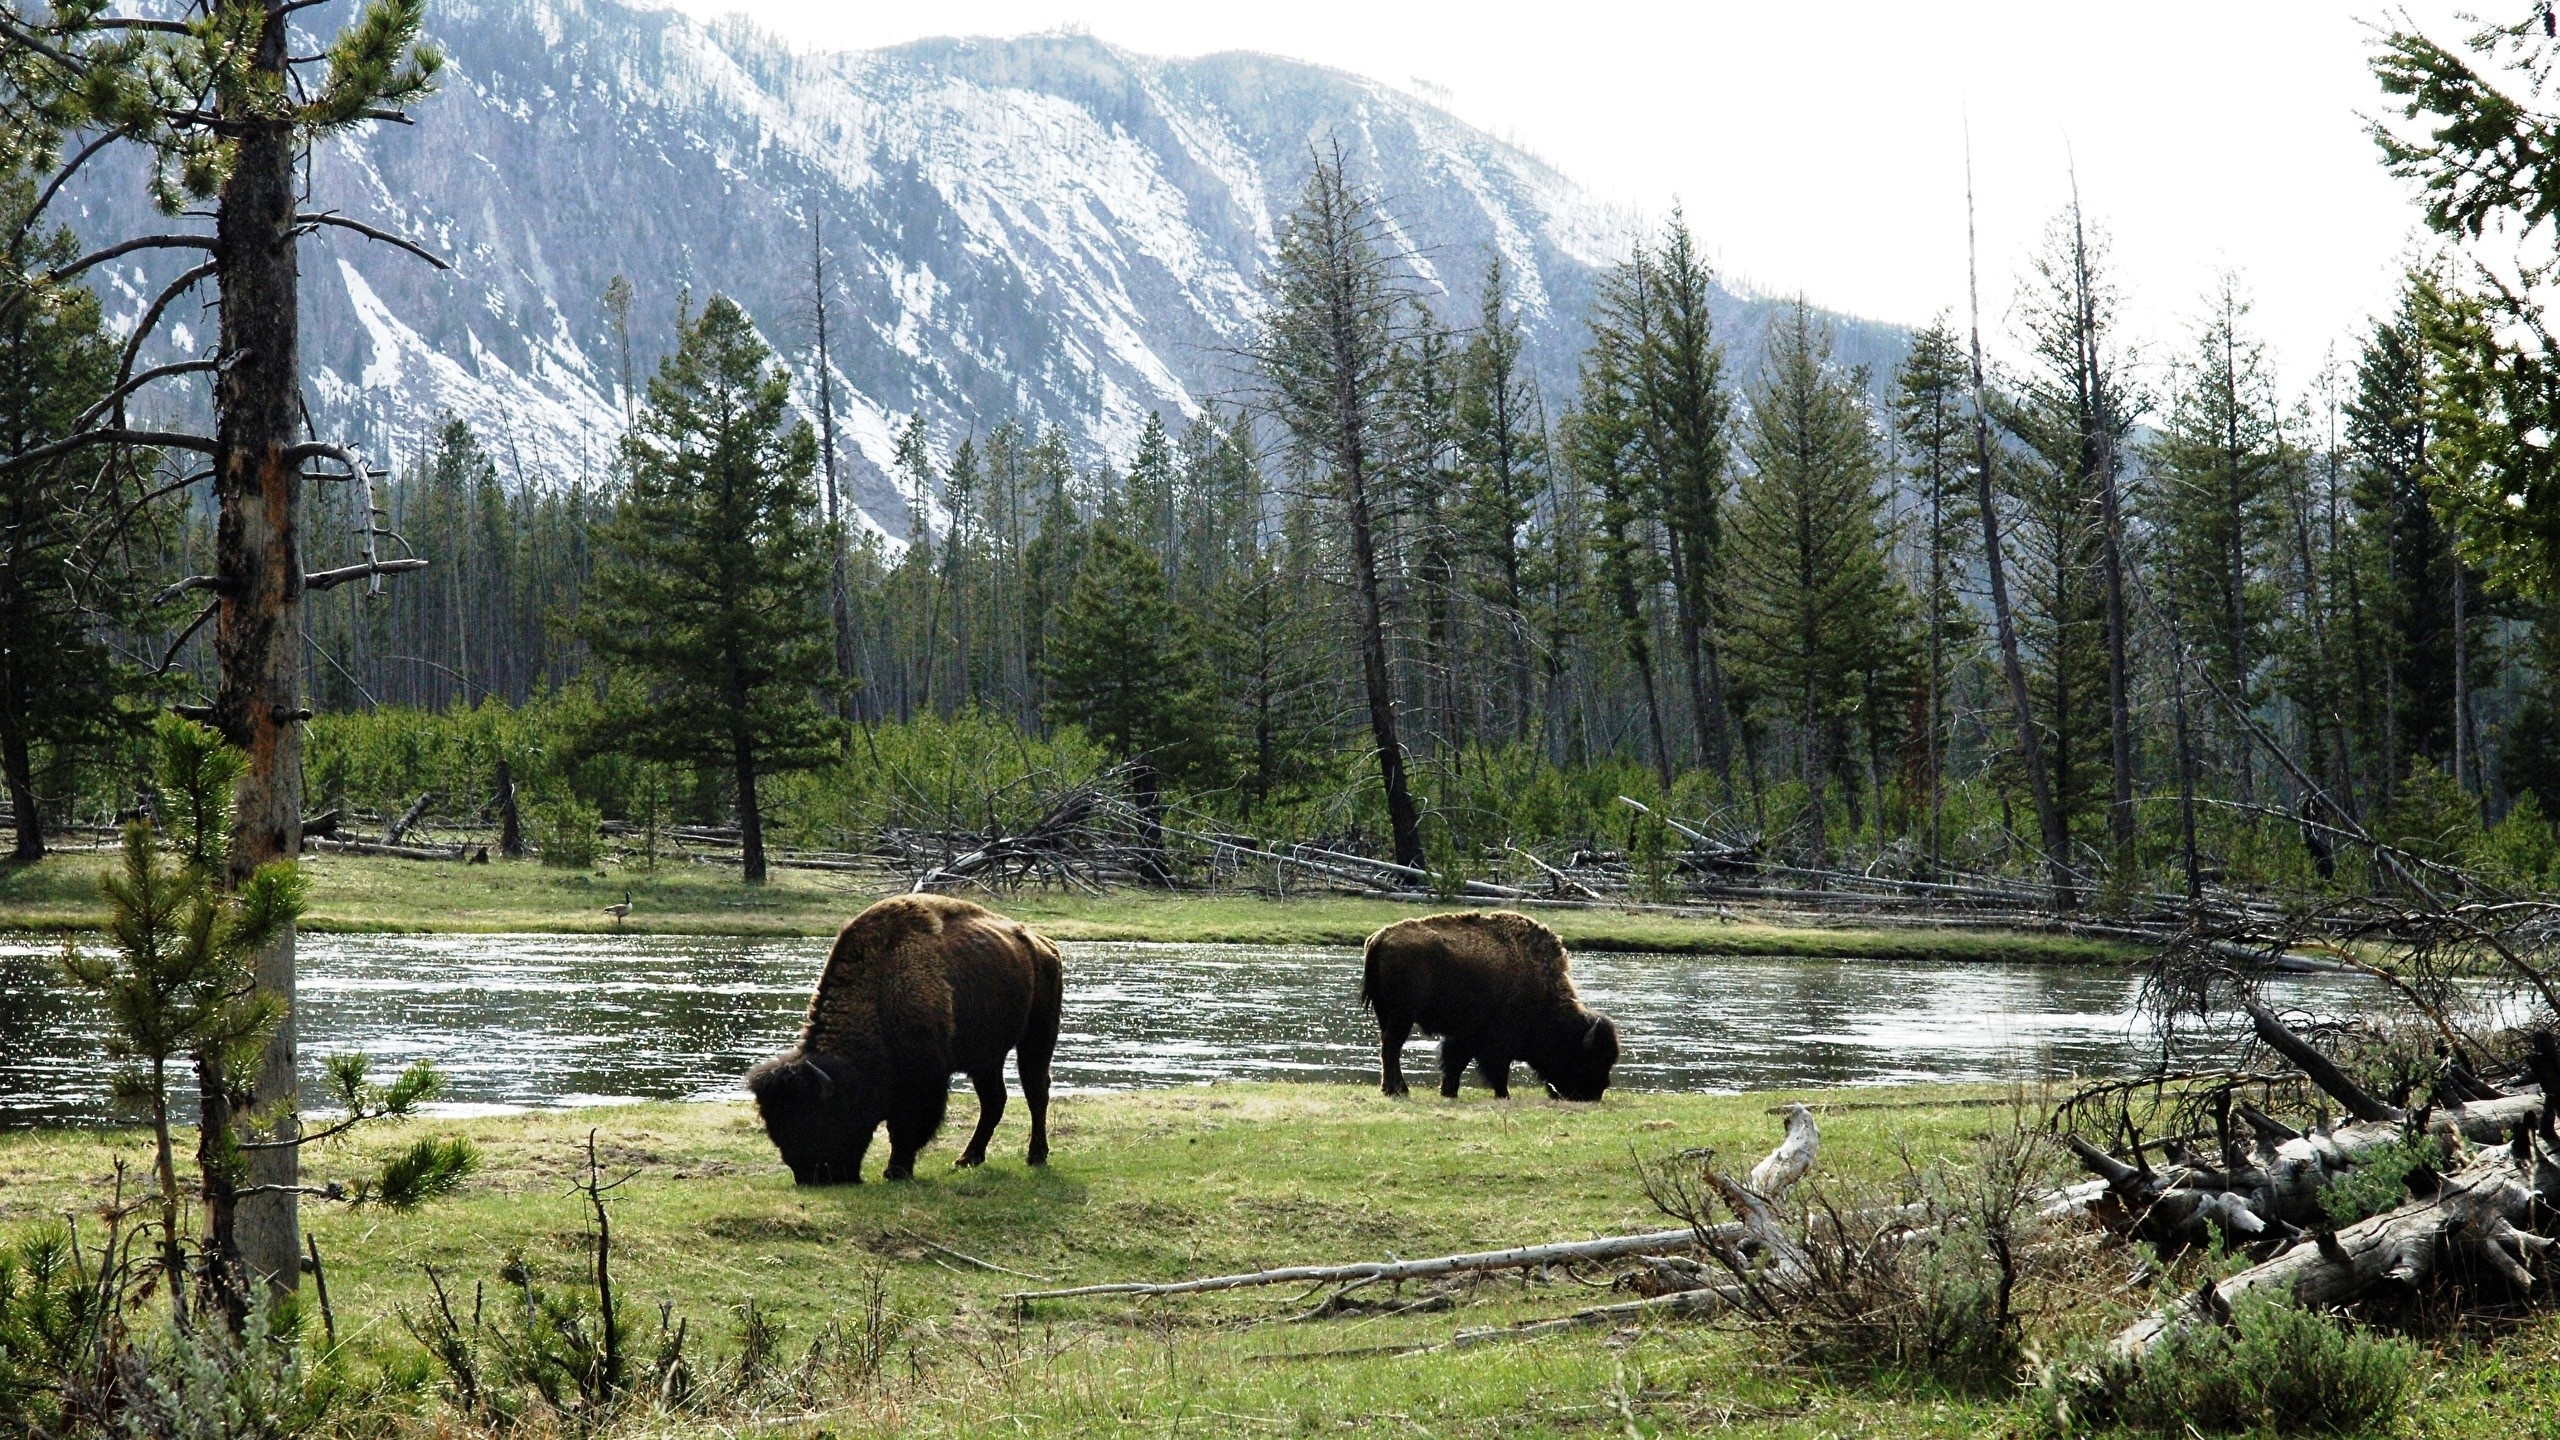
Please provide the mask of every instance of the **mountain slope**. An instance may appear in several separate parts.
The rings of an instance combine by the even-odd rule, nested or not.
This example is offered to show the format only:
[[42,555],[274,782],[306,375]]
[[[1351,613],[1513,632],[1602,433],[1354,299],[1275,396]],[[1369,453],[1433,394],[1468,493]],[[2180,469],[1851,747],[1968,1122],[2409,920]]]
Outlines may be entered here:
[[[1338,143],[1422,290],[1444,294],[1453,320],[1472,314],[1485,257],[1498,248],[1517,288],[1542,378],[1562,398],[1593,278],[1625,245],[1619,225],[1546,165],[1398,91],[1335,71],[1255,54],[1150,60],[1081,36],[929,41],[877,52],[804,56],[736,24],[713,26],[599,0],[441,0],[430,22],[449,59],[442,92],[417,108],[415,126],[372,125],[328,144],[313,159],[314,202],[419,238],[455,262],[448,274],[341,231],[305,247],[306,361],[314,410],[387,456],[409,456],[441,413],[461,414],[528,480],[600,472],[623,424],[623,345],[602,299],[616,274],[631,284],[630,364],[644,386],[685,294],[734,296],[805,376],[809,359],[813,215],[826,253],[851,497],[888,534],[906,532],[906,502],[887,476],[894,426],[918,411],[943,441],[1011,414],[1062,427],[1087,451],[1125,457],[1145,417],[1239,395],[1262,267],[1316,147]],[[143,223],[139,186],[126,177],[88,194],[92,234]],[[130,321],[156,286],[152,267],[122,265],[102,285]],[[1886,327],[1848,326],[1843,359],[1890,360],[1900,339]],[[1727,335],[1747,351],[1767,307],[1739,299],[1727,306]]]

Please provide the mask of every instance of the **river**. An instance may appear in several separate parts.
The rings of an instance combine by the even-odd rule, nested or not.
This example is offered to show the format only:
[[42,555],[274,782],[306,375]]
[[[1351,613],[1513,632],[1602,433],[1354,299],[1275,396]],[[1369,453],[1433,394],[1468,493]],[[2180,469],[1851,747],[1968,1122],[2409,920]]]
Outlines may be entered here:
[[[828,941],[596,935],[306,935],[301,939],[300,1043],[307,1075],[331,1052],[362,1051],[382,1075],[428,1057],[446,1072],[453,1109],[736,1098],[744,1070],[793,1039]],[[1572,963],[1585,1002],[1616,1017],[1624,1046],[1616,1083],[1634,1089],[1723,1091],[1919,1081],[2025,1081],[2126,1071],[2140,1062],[2144,1033],[2134,1013],[2135,981],[2115,967],[1725,958],[1581,953]],[[1062,1089],[1117,1089],[1238,1079],[1374,1083],[1376,1028],[1356,1002],[1359,952],[1340,948],[1092,942],[1064,944],[1068,986],[1054,1081]],[[96,1122],[105,1116],[108,1073],[94,1003],[61,976],[57,940],[0,934],[0,1126]],[[2322,976],[2285,979],[2271,998],[2314,1008],[2353,997],[2363,980]],[[1409,1074],[1432,1074],[1437,1046],[1417,1039],[1406,1053]]]

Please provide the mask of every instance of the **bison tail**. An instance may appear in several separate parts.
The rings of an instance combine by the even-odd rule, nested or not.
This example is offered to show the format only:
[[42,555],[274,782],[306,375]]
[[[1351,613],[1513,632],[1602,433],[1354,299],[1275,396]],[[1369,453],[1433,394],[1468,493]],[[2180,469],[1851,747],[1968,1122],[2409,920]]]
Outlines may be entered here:
[[1364,1008],[1374,1012],[1377,1007],[1377,994],[1379,987],[1379,962],[1378,951],[1374,935],[1364,950],[1364,968],[1357,1002]]

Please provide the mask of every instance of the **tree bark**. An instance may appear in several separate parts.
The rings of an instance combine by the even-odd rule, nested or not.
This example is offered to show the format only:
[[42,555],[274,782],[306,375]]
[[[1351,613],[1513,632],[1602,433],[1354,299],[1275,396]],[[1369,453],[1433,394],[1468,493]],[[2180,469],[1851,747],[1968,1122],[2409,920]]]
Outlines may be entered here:
[[2232,1299],[2266,1292],[2308,1309],[2327,1309],[2382,1289],[2406,1292],[2426,1284],[2454,1261],[2476,1274],[2494,1276],[2521,1294],[2534,1288],[2535,1278],[2524,1262],[2545,1256],[2553,1243],[2528,1228],[2560,1196],[2544,1192],[2560,1174],[2548,1158],[2537,1155],[2529,1133],[2511,1147],[2490,1151],[2459,1172],[2434,1182],[2434,1193],[2335,1233],[2299,1242],[2283,1254],[2166,1307],[2119,1333],[2112,1345],[2119,1355],[2143,1356],[2184,1326],[2225,1316]]
[[855,721],[855,655],[845,537],[841,517],[824,260],[817,219],[812,211],[813,294],[815,306],[819,412],[830,557],[830,609],[834,633],[840,717],[848,723]]
[[524,852],[519,806],[510,763],[503,756],[496,762],[495,773],[496,799],[500,822],[500,854],[511,858],[521,857]]
[[756,760],[752,738],[740,732],[734,740],[734,769],[742,850],[743,883],[759,886],[767,881],[767,866],[757,785]]
[[15,838],[12,858],[16,863],[31,864],[42,859],[45,853],[41,811],[34,788],[30,750],[23,726],[14,719],[0,722],[0,770],[4,770],[11,804]]
[[2057,908],[2072,909],[2076,902],[2069,864],[2069,836],[2055,798],[2029,696],[2013,612],[2009,598],[1994,488],[1993,453],[1990,441],[1986,380],[1979,326],[1978,283],[1971,274],[1972,209],[1968,158],[1969,285],[1973,291],[1971,350],[1978,505],[1984,537],[1986,570],[2004,676],[2016,722],[2020,757],[2037,814]]
[[[215,207],[223,369],[217,382],[214,487],[218,505],[215,569],[221,603],[214,640],[218,679],[212,711],[215,726],[249,758],[234,798],[227,879],[236,887],[264,864],[297,856],[302,799],[301,752],[302,566],[298,535],[300,465],[287,457],[300,411],[295,143],[289,120],[266,115],[257,85],[223,101],[237,136],[234,160]],[[290,923],[252,965],[256,988],[282,1002],[282,1013],[257,1072],[251,1099],[256,1107],[281,1106],[271,1139],[296,1135],[295,931]],[[297,1287],[301,1252],[296,1197],[289,1189],[269,1189],[239,1201],[236,1217],[237,1256],[250,1275],[282,1290]],[[285,90],[288,8],[284,0],[265,0],[265,21],[251,61],[255,74]],[[298,1151],[285,1145],[251,1151],[245,1178],[253,1188],[297,1185]]]

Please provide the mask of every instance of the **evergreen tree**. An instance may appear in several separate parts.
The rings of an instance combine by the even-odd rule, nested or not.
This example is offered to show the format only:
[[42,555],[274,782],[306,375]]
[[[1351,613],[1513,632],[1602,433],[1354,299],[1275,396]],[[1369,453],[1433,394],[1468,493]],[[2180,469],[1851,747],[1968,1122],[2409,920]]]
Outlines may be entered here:
[[[2245,708],[2257,704],[2259,671],[2270,650],[2268,634],[2275,604],[2268,578],[2279,534],[2278,485],[2287,460],[2274,386],[2262,349],[2241,327],[2248,307],[2226,276],[2189,357],[2179,367],[2169,415],[2151,459],[2156,480],[2151,502],[2166,596],[2182,632],[2219,690]],[[2239,798],[2254,801],[2254,741],[2238,727],[2225,728],[2224,762],[2237,779]]]
[[1658,694],[1651,621],[1644,599],[1654,585],[1658,558],[1642,532],[1645,494],[1637,458],[1642,422],[1631,373],[1634,338],[1605,318],[1592,321],[1593,341],[1584,359],[1578,407],[1564,422],[1564,444],[1570,468],[1595,501],[1591,548],[1597,563],[1595,578],[1613,621],[1621,648],[1638,681],[1656,774],[1667,792],[1675,775]]
[[1545,447],[1535,382],[1524,361],[1525,337],[1510,309],[1500,252],[1488,259],[1479,324],[1461,356],[1455,427],[1462,467],[1452,524],[1469,563],[1477,598],[1488,609],[1509,680],[1508,727],[1514,741],[1528,740],[1532,726],[1532,646],[1526,531],[1545,485]]
[[1302,455],[1327,482],[1339,512],[1352,566],[1353,631],[1396,863],[1420,870],[1426,863],[1416,806],[1410,792],[1388,651],[1378,509],[1393,442],[1388,408],[1400,305],[1374,234],[1376,207],[1346,176],[1339,147],[1317,159],[1299,207],[1283,226],[1270,284],[1272,301],[1259,356],[1264,376],[1276,393],[1280,418]]
[[738,306],[716,295],[649,384],[649,400],[623,447],[631,481],[609,526],[583,633],[600,657],[638,682],[646,702],[615,717],[632,750],[648,758],[728,769],[734,788],[748,884],[766,879],[759,783],[764,775],[819,763],[833,753],[830,722],[815,697],[832,672],[831,638],[821,605],[830,557],[816,514],[816,438],[804,423],[785,430],[790,385]]
[[1198,621],[1170,597],[1159,556],[1104,522],[1089,532],[1083,566],[1059,615],[1046,664],[1049,692],[1045,713],[1051,723],[1076,724],[1117,759],[1136,762],[1162,776],[1184,780],[1214,771],[1219,755]]
[[1891,573],[1880,460],[1864,400],[1865,378],[1830,363],[1830,337],[1800,300],[1772,326],[1763,373],[1748,392],[1742,448],[1752,467],[1740,486],[1730,535],[1731,611],[1737,662],[1793,723],[1808,802],[1809,849],[1819,864],[1827,853],[1826,780],[1848,758],[1849,725],[1861,717],[1872,728],[1882,717],[1860,713],[1872,676],[1900,660],[1907,629],[1908,598]]
[[1643,420],[1642,462],[1667,533],[1669,567],[1698,754],[1719,776],[1729,800],[1732,791],[1728,728],[1716,613],[1722,503],[1727,484],[1730,406],[1722,378],[1723,359],[1711,318],[1712,277],[1677,209],[1657,249],[1638,252],[1623,280],[1605,292],[1620,309],[1623,324],[1638,336],[1636,382]]
[[1178,510],[1179,478],[1172,444],[1160,414],[1151,412],[1144,425],[1113,513],[1108,517],[1116,530],[1156,558],[1169,585],[1177,582],[1181,563]]
[[[134,503],[153,467],[144,458],[117,450],[91,449],[0,469],[0,758],[15,824],[14,861],[29,864],[45,855],[45,805],[36,778],[37,753],[91,749],[137,733],[148,715],[139,701],[146,677],[112,642],[116,632],[142,628],[152,609],[140,597],[159,587],[131,564],[158,516]],[[21,237],[0,260],[0,457],[15,457],[57,442],[98,417],[89,413],[114,384],[115,350],[103,328],[99,303],[85,287],[50,281],[47,273],[77,257],[78,247],[67,229]],[[13,165],[0,168],[0,222],[34,223],[35,177]]]
[[1895,376],[1894,406],[1907,476],[1920,498],[1921,609],[1925,626],[1922,745],[1912,760],[1924,768],[1928,805],[1927,841],[1933,866],[1943,862],[1943,820],[1950,695],[1956,661],[1969,650],[1975,627],[1958,588],[1974,549],[1966,544],[1974,486],[1969,450],[1968,363],[1961,340],[1943,317],[1914,337],[1909,354]]

